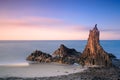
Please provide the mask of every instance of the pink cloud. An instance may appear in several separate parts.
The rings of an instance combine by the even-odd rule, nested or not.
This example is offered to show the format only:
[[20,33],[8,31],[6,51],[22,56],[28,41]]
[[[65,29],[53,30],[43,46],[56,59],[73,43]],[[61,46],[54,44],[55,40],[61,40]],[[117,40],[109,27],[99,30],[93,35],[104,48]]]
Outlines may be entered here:
[[0,21],[0,25],[3,26],[8,26],[6,25],[13,26],[17,26],[15,27],[19,26],[23,27],[22,26],[26,27],[25,26],[29,27],[33,26],[36,27],[34,26],[39,26],[40,27],[44,25],[44,26],[47,25],[52,26],[56,25],[60,25],[64,24],[64,21],[58,19],[50,18],[36,17],[27,17],[23,18],[1,18]]
[[72,29],[79,32],[80,31],[89,31],[90,29],[88,27],[80,25],[73,25],[75,26],[71,26],[71,30]]
[[[26,17],[22,18],[0,18],[0,32],[1,32],[0,36],[0,40],[17,40],[15,39],[20,40],[87,40],[89,32],[90,29],[88,27],[80,25],[74,25],[70,23],[66,22],[62,20],[51,18],[35,17]],[[103,33],[101,30],[101,39],[114,39],[112,38],[117,39],[119,35],[120,34],[115,34],[112,32],[103,31]]]
[[[23,19],[0,19],[0,33],[1,31],[0,38],[2,40],[67,40],[80,39],[84,39],[87,37],[84,37],[86,34],[85,32],[83,36],[83,34],[79,34],[82,32],[76,32],[73,28],[76,26],[68,24],[61,20],[48,18],[23,18],[25,19],[21,18]],[[33,24],[34,22],[36,23],[36,22],[40,24]],[[49,24],[50,25],[43,25],[45,24]],[[45,23],[43,24],[40,23],[40,22]],[[57,24],[54,24],[55,23]],[[22,26],[24,27],[21,27]]]

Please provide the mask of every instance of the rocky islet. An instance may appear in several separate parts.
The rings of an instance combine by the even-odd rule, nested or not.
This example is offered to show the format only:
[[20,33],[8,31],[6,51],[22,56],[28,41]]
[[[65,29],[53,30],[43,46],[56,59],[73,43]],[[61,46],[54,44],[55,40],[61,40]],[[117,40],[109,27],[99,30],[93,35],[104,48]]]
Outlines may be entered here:
[[59,48],[51,55],[47,53],[37,50],[31,53],[32,54],[28,56],[26,60],[31,61],[33,61],[39,63],[43,63],[56,62],[64,64],[71,64],[78,63],[79,59],[79,57],[81,54],[82,53],[78,52],[74,49],[70,49],[65,46],[62,44],[60,46],[60,48]]
[[104,50],[100,44],[99,36],[100,32],[97,27],[97,23],[94,28],[91,30],[90,31],[89,36],[86,47],[85,48],[83,52],[84,53],[78,52],[74,49],[70,49],[64,45],[62,43],[60,46],[52,55],[45,53],[41,51],[35,51],[28,56],[27,59],[29,61],[46,62],[44,63],[49,62],[56,62],[64,64],[71,64],[78,63],[84,66],[91,66],[95,65],[107,67],[111,67],[112,65],[112,61],[108,53]]

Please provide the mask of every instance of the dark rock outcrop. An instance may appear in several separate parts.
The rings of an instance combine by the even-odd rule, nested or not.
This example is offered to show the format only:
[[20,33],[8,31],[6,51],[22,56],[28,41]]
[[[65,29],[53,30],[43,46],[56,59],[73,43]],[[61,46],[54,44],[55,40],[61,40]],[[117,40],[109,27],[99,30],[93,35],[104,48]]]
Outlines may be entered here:
[[119,68],[120,68],[120,59],[115,58],[113,59],[112,60],[113,66]]
[[45,63],[43,62],[47,63],[52,61],[52,56],[49,54],[45,53],[41,51],[36,50],[36,52],[35,50],[32,54],[31,52],[31,55],[28,56],[26,60],[31,61],[40,62]]
[[53,54],[53,58],[54,56],[53,61],[55,62],[64,63],[65,64],[69,64],[78,63],[79,57],[81,53],[76,51],[75,49],[70,49],[65,46],[62,44],[61,43],[60,48],[58,48]]
[[111,60],[118,58],[117,57],[111,53],[108,53],[109,56]]
[[80,57],[80,63],[83,65],[92,66],[92,65],[107,66],[111,66],[112,64],[112,62],[107,52],[105,52],[103,48],[101,46],[99,40],[99,35],[100,33],[98,29],[97,28],[97,23],[94,28],[92,29],[94,30],[90,30],[88,41],[86,46],[81,56]]
[[79,62],[79,58],[81,53],[76,51],[75,49],[70,49],[65,46],[62,44],[61,44],[59,49],[54,52],[52,56],[49,54],[45,53],[41,51],[39,51],[37,50],[32,53],[30,53],[32,54],[28,56],[26,60],[30,61],[44,63],[42,62],[46,63],[51,62],[56,62],[66,64],[70,64],[79,63],[78,60]]

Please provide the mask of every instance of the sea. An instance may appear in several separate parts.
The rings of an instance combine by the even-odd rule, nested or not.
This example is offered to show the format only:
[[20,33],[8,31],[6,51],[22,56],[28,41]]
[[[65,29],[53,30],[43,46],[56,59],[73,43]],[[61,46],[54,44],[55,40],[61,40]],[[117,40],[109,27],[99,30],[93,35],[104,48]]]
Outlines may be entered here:
[[[34,51],[36,50],[40,50],[44,52],[49,54],[53,54],[56,49],[58,49],[61,44],[63,44],[69,48],[73,48],[80,52],[84,52],[83,51],[87,43],[87,40],[3,40],[1,41],[0,42],[0,65],[4,65],[17,64],[27,63],[26,58],[29,55]],[[106,52],[114,54],[116,57],[120,59],[120,40],[101,40],[100,43],[102,47],[103,47]]]

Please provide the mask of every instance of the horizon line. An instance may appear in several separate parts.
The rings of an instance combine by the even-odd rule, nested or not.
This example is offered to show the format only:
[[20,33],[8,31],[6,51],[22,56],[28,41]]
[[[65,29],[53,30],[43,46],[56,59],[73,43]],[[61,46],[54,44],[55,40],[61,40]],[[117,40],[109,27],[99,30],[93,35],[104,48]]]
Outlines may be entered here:
[[[71,40],[0,40],[1,41],[73,41]],[[120,40],[120,39],[100,39],[103,40]],[[83,40],[89,40],[87,39],[80,39]],[[75,40],[74,38],[74,41],[78,41],[80,40]]]

